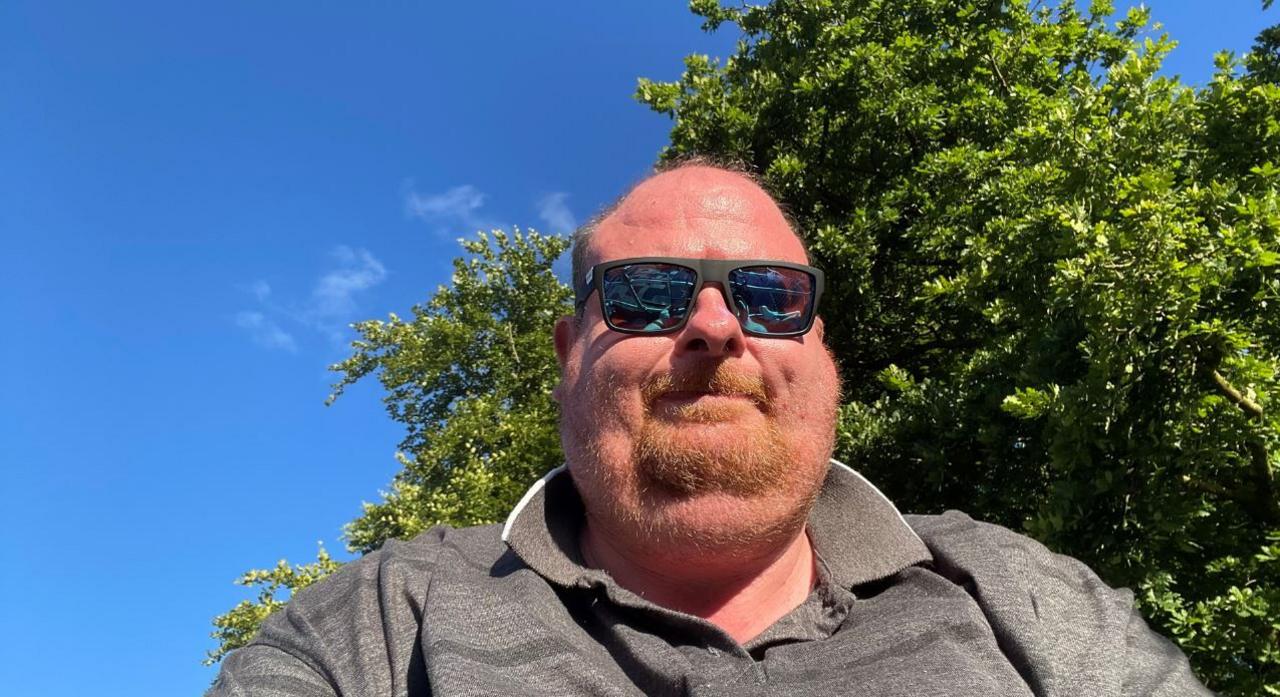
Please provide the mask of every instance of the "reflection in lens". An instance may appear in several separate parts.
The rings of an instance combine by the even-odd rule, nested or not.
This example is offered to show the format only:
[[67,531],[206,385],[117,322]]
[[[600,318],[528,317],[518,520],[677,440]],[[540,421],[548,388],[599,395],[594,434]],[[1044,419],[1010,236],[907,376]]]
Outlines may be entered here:
[[696,272],[686,267],[661,263],[644,263],[614,267],[604,272],[601,285],[607,323],[614,328],[632,331],[660,331],[680,325],[689,309],[692,293],[696,280]]
[[801,331],[808,325],[813,307],[814,278],[806,272],[782,267],[759,266],[734,269],[729,275],[730,290],[739,319],[748,331],[764,334],[787,334]]

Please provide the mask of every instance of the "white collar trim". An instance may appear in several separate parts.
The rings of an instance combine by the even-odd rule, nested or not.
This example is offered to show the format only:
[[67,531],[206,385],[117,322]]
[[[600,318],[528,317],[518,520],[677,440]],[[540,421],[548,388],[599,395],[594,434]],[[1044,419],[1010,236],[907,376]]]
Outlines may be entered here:
[[567,466],[563,464],[550,471],[530,487],[509,514],[502,529],[501,538],[502,542],[509,542],[509,535],[516,519],[523,510],[536,494],[543,489],[550,480],[566,470]]

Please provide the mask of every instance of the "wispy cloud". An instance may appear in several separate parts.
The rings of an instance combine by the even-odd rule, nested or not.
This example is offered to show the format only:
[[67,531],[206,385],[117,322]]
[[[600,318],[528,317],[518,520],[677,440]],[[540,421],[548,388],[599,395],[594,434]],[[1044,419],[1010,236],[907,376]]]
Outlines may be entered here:
[[555,192],[542,197],[537,203],[539,217],[546,226],[546,231],[557,234],[566,234],[571,232],[577,227],[576,218],[566,204],[568,193],[564,192]]
[[415,190],[409,181],[405,197],[405,210],[408,215],[436,225],[443,231],[448,231],[448,226],[461,224],[471,230],[499,227],[491,219],[480,212],[487,198],[486,194],[469,184],[454,187],[439,193],[424,194]]
[[265,348],[296,352],[299,346],[294,334],[300,332],[321,333],[334,342],[343,342],[347,325],[355,319],[358,311],[358,295],[383,282],[389,275],[384,265],[369,250],[340,245],[329,252],[334,265],[319,276],[306,299],[300,302],[277,301],[270,284],[261,279],[241,287],[257,300],[257,308],[238,312],[235,316],[235,324],[248,332],[253,342]]
[[271,287],[266,281],[258,280],[247,286],[248,291],[254,295],[260,303],[267,301],[271,294]]
[[320,278],[313,290],[310,310],[319,319],[338,319],[349,316],[357,307],[353,296],[358,292],[369,289],[385,280],[387,272],[383,264],[365,249],[353,249],[343,244],[332,250],[331,254],[339,266],[325,274]]
[[297,345],[293,336],[284,330],[275,322],[265,316],[262,312],[254,311],[241,311],[235,316],[235,321],[238,326],[248,331],[254,343],[265,348],[284,350],[292,353],[297,351]]

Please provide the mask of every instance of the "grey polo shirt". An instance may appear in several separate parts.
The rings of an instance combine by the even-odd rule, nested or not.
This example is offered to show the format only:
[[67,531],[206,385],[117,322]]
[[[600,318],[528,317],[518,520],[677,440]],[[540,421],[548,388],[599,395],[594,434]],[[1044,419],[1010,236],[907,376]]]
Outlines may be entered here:
[[854,471],[834,462],[810,516],[808,531],[819,561],[819,583],[807,600],[744,646],[705,620],[657,606],[615,584],[606,572],[585,567],[576,544],[583,506],[564,468],[553,471],[528,492],[503,526],[430,530],[408,542],[393,541],[305,591],[265,622],[254,643],[229,655],[210,696],[340,695],[354,697],[422,697],[428,695],[927,695],[1210,695],[1191,674],[1186,660],[1174,645],[1150,631],[1133,610],[1131,593],[1106,587],[1086,566],[1000,527],[974,522],[962,513],[904,518],[878,490]]

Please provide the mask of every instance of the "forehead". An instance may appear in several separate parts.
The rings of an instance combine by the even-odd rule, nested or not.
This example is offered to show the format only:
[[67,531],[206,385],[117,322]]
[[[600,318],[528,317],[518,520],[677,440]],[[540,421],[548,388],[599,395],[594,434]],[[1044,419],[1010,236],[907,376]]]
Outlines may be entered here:
[[638,185],[597,228],[591,238],[588,260],[591,264],[629,257],[656,256],[735,259],[742,258],[774,259],[803,263],[807,261],[803,247],[772,198],[750,180],[736,173],[708,167],[690,166],[657,175]]

